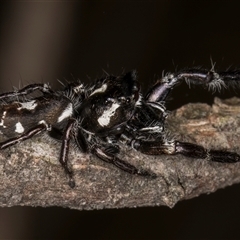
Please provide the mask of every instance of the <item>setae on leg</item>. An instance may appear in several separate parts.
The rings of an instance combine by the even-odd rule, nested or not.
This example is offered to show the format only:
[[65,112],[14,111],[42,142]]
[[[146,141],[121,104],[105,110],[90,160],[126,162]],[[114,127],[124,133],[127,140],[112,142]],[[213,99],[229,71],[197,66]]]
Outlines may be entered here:
[[186,142],[173,141],[169,142],[163,142],[165,143],[150,141],[137,141],[135,142],[134,143],[134,148],[139,151],[145,154],[152,155],[168,154],[172,155],[177,154],[181,154],[188,157],[202,159],[209,158],[210,161],[226,163],[232,163],[239,162],[240,160],[240,156],[239,154],[227,151],[217,150],[208,150],[203,147],[202,146]]

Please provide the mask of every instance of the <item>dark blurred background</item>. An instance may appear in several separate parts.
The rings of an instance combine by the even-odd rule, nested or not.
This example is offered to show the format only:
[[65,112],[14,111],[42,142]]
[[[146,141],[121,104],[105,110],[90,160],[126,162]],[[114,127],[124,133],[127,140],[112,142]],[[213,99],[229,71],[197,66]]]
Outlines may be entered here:
[[[163,71],[168,72],[175,71],[185,67],[202,66],[206,68],[212,68],[212,62],[216,62],[215,70],[225,70],[230,67],[234,69],[240,67],[240,3],[236,1],[174,1],[27,1],[23,2],[11,1],[0,3],[0,16],[1,20],[0,39],[0,86],[1,92],[11,90],[13,86],[17,87],[36,82],[50,82],[54,89],[59,87],[58,78],[60,81],[80,79],[85,83],[103,75],[103,69],[112,74],[118,74],[133,69],[137,69],[143,92],[160,77]],[[240,238],[239,226],[240,222],[240,186],[236,185],[209,195],[205,195],[198,198],[178,203],[172,210],[164,207],[92,211],[80,211],[58,208],[38,208],[22,207],[4,208],[0,209],[0,239],[52,238],[105,239],[233,239]],[[168,107],[172,110],[190,101],[195,102],[202,101],[211,104],[215,95],[193,86],[189,92],[186,85],[182,84],[172,95]],[[239,90],[233,89],[222,96],[227,97],[240,94]]]

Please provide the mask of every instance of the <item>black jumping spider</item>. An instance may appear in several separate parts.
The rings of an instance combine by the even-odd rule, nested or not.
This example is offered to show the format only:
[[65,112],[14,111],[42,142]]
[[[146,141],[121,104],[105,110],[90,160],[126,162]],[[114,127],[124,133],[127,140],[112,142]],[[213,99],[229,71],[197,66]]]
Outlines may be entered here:
[[[167,112],[165,106],[165,100],[173,88],[185,80],[190,84],[202,85],[212,89],[224,87],[228,87],[229,82],[240,82],[240,71],[229,71],[217,73],[213,70],[207,70],[199,68],[182,70],[176,73],[167,74],[152,87],[144,97],[141,93],[139,84],[136,80],[136,72],[132,71],[120,76],[107,76],[96,81],[88,87],[79,82],[70,83],[61,91],[54,91],[46,84],[31,84],[17,91],[0,94],[1,103],[0,108],[1,119],[0,124],[0,133],[9,138],[0,144],[0,150],[30,138],[35,135],[45,131],[52,137],[62,141],[60,156],[60,162],[70,179],[69,183],[72,188],[75,184],[72,171],[68,165],[69,144],[72,139],[83,153],[92,153],[102,160],[113,164],[119,168],[132,174],[154,177],[154,174],[146,170],[139,169],[117,157],[120,150],[118,143],[120,141],[140,152],[153,155],[168,154],[181,154],[193,158],[208,158],[212,161],[231,163],[240,161],[240,154],[217,150],[209,150],[198,145],[186,142],[181,142],[167,137],[164,128]],[[42,93],[40,97],[31,97],[31,93],[38,90]]]

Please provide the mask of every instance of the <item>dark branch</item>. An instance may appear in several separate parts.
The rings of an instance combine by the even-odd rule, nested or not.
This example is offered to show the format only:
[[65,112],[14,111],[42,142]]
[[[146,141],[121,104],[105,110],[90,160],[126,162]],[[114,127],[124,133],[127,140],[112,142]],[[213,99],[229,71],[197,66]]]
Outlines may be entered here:
[[[165,205],[172,207],[180,200],[192,198],[204,193],[213,192],[220,188],[240,182],[240,163],[230,164],[217,163],[204,160],[195,160],[178,155],[172,156],[148,156],[126,148],[120,157],[144,169],[149,169],[158,175],[157,179],[152,180],[147,178],[128,174],[109,164],[105,163],[90,155],[81,154],[78,150],[71,147],[69,156],[75,175],[76,186],[73,190],[69,187],[67,178],[58,160],[60,149],[60,144],[45,136],[39,136],[20,144],[16,147],[11,147],[0,152],[0,206],[14,206],[18,205],[31,206],[59,206],[77,209],[95,209]],[[211,107],[205,104],[190,104],[183,107],[169,116],[167,127],[172,133],[176,134],[177,139],[200,144],[207,148],[224,149],[240,153],[239,141],[240,129],[240,99],[233,98],[227,101],[215,100],[215,104]]]

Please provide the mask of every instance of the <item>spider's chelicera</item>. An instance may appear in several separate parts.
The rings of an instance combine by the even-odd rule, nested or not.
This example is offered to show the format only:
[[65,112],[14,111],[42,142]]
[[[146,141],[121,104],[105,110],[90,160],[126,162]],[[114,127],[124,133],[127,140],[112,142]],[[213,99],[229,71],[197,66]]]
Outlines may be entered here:
[[[145,154],[153,155],[168,154],[181,154],[193,158],[208,158],[212,161],[231,163],[240,161],[240,154],[219,150],[209,150],[195,144],[169,139],[165,133],[164,126],[167,113],[165,106],[165,101],[171,90],[183,81],[193,84],[199,84],[212,89],[226,87],[231,83],[240,82],[240,71],[229,71],[217,73],[213,70],[208,70],[197,68],[184,70],[171,74],[167,74],[152,87],[144,97],[141,93],[139,84],[136,79],[136,72],[132,71],[120,76],[107,76],[96,81],[88,87],[79,82],[68,83],[63,91],[52,91],[48,84],[31,84],[17,91],[0,94],[0,133],[4,135],[9,139],[0,143],[0,149],[4,149],[34,136],[45,131],[52,137],[62,141],[59,159],[70,180],[69,185],[73,188],[75,184],[72,171],[68,163],[69,144],[72,139],[83,153],[93,153],[100,159],[113,164],[117,167],[129,173],[144,176],[155,177],[155,174],[147,170],[139,169],[131,164],[119,158],[120,146],[119,142]],[[37,90],[42,93],[37,98],[30,95]]]

